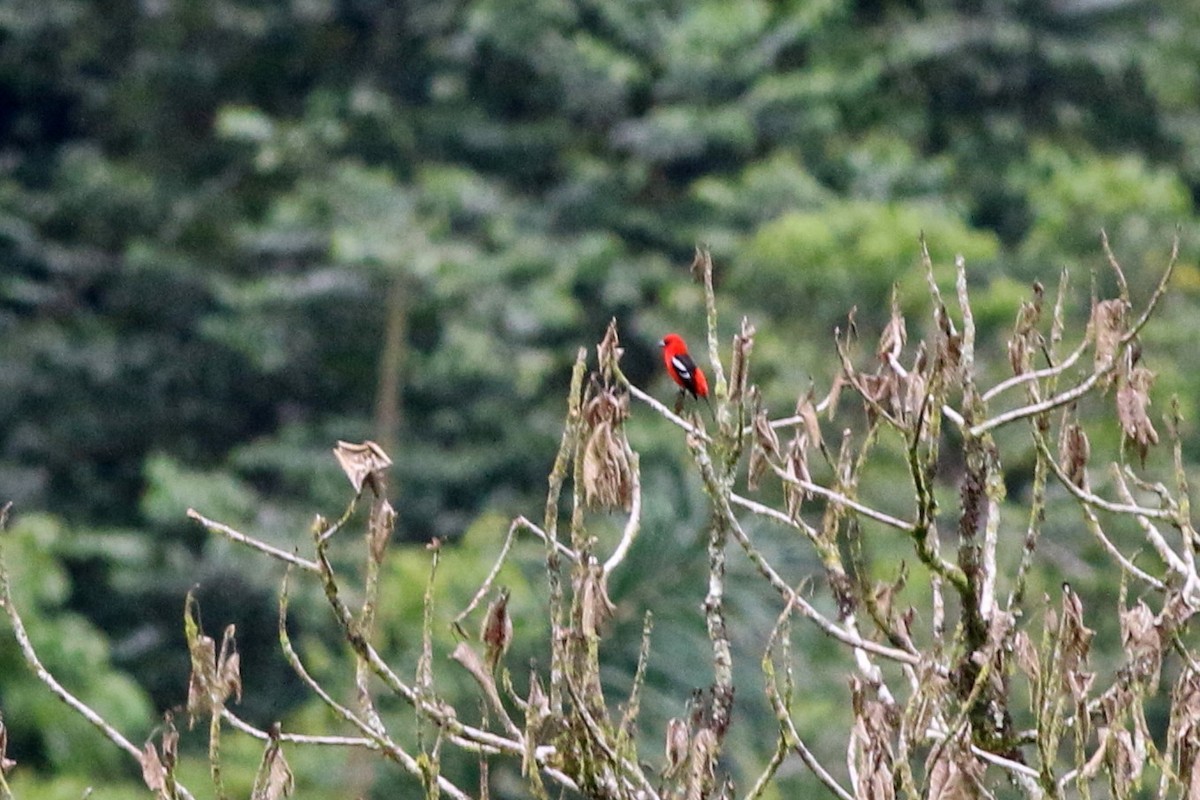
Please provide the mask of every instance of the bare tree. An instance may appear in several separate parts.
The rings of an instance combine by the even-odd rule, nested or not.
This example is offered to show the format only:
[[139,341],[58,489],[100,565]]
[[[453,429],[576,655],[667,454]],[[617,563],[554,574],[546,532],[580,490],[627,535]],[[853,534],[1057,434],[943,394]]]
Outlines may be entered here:
[[[334,452],[354,487],[354,498],[337,521],[316,520],[309,556],[291,554],[192,510],[188,515],[213,533],[288,566],[279,602],[279,645],[298,676],[355,734],[318,736],[255,729],[228,708],[242,690],[234,631],[226,628],[219,644],[202,631],[190,596],[184,619],[192,664],[186,714],[209,722],[209,758],[215,794],[224,798],[220,742],[226,728],[265,742],[254,799],[289,795],[293,781],[281,747],[352,747],[393,761],[421,783],[429,797],[486,797],[489,760],[518,762],[529,794],[653,800],[762,796],[786,760],[795,757],[837,798],[987,798],[1002,785],[1029,798],[1145,796],[1154,775],[1158,796],[1200,796],[1200,665],[1180,634],[1200,601],[1189,493],[1173,404],[1165,416],[1173,482],[1150,481],[1142,465],[1160,436],[1149,414],[1152,372],[1141,362],[1139,336],[1167,289],[1179,243],[1155,290],[1139,311],[1105,239],[1104,248],[1119,296],[1092,302],[1090,321],[1073,346],[1066,337],[1067,275],[1051,301],[1040,284],[1018,310],[1008,346],[1011,377],[983,387],[966,267],[958,258],[954,296],[946,303],[922,245],[932,313],[927,337],[913,345],[897,302],[865,367],[852,331],[835,335],[840,367],[825,398],[801,395],[793,415],[772,420],[750,375],[755,329],[743,319],[723,367],[710,255],[698,251],[693,270],[704,286],[715,415],[678,414],[627,380],[615,320],[597,348],[594,372],[581,349],[572,375],[567,414],[541,521],[513,519],[494,566],[454,624],[481,616],[479,636],[465,636],[449,656],[477,683],[485,715],[478,725],[436,693],[433,680],[432,574],[426,590],[422,651],[411,682],[376,649],[374,624],[380,577],[396,517],[386,495],[387,454],[377,445],[340,443]],[[624,435],[633,400],[679,428],[708,498],[708,578],[703,610],[711,651],[712,684],[686,717],[672,719],[661,734],[665,751],[656,759],[641,755],[636,731],[651,629],[648,615],[630,696],[611,698],[600,681],[610,576],[622,568],[642,523],[639,459]],[[725,611],[726,559],[746,558],[778,596],[778,618],[762,659],[766,696],[778,730],[776,750],[751,785],[737,788],[720,767],[734,702],[733,661]],[[1082,524],[1111,559],[1125,661],[1104,678],[1088,664],[1092,632],[1081,596],[1065,584],[1056,598],[1030,598],[1026,581],[1037,557],[1050,496],[1072,497]],[[843,646],[853,705],[843,763],[823,763],[804,742],[815,721],[795,717],[789,631],[796,624],[811,625]],[[524,696],[515,691],[504,661],[514,633],[506,594],[494,585],[517,537],[529,533],[544,544],[548,672],[531,674]],[[347,705],[312,676],[288,634],[289,585],[300,578],[318,583],[344,636],[358,691]],[[141,764],[147,787],[161,798],[192,797],[175,777],[178,735],[170,718],[157,739],[139,748],[78,700],[42,667],[15,608],[0,558],[0,598],[27,662],[47,686]],[[783,574],[748,533],[749,517],[762,517],[801,535],[817,556],[835,612],[827,615],[798,588],[804,576]],[[900,583],[872,583],[863,560],[863,540],[880,534],[905,538],[931,587],[927,608],[908,606]],[[330,563],[328,544],[365,498],[370,502],[359,607],[349,606],[346,580]],[[1092,464],[1088,434],[1074,409],[1085,396],[1110,397],[1129,458],[1100,468]],[[909,482],[904,513],[864,501],[865,469],[888,440],[900,442]],[[1006,503],[1004,453],[995,436],[1003,427],[1024,431],[1022,446],[1036,455],[1027,503]],[[379,713],[375,680],[438,732],[433,742],[411,750]],[[446,747],[478,754],[483,776],[480,787],[463,786],[440,770]],[[600,511],[625,514],[621,536],[611,551],[600,552],[587,526]],[[955,508],[940,509],[935,474],[948,454],[962,465]],[[1141,563],[1109,533],[1124,520],[1134,523],[1154,564]],[[1156,742],[1146,718],[1146,701],[1158,697],[1170,705],[1167,738]],[[782,487],[782,502],[773,505],[750,497],[767,481]],[[1177,661],[1175,686],[1160,686],[1165,660]],[[1000,537],[1002,515],[1025,535]],[[1015,573],[1001,574],[999,563],[1017,563]]]

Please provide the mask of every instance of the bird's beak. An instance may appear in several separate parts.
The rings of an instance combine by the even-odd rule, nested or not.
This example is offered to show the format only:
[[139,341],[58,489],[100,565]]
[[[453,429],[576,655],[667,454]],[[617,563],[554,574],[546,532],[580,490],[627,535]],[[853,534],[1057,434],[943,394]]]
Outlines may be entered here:
[[660,339],[657,344],[657,346],[661,348],[666,346],[665,345],[665,340]]

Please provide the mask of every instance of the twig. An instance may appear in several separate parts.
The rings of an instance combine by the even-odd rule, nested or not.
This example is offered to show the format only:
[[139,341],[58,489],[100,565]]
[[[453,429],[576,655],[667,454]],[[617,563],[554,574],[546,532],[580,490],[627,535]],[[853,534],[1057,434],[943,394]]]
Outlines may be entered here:
[[618,378],[630,393],[634,397],[648,405],[665,418],[689,434],[697,437],[706,442],[711,442],[709,435],[701,428],[693,425],[673,412],[666,406],[628,381],[623,374],[618,373]]
[[912,533],[915,529],[915,525],[872,508],[832,490],[818,484],[791,475],[775,464],[770,464],[771,468],[783,481],[790,483],[839,505],[849,508],[866,517],[902,531]]
[[[1135,514],[1134,516],[1154,549],[1170,569],[1186,579],[1194,574],[1194,570],[1189,570],[1188,565],[1172,550],[1159,530],[1145,515]],[[1135,501],[1122,473],[1117,465],[1113,463],[1112,472],[1115,479],[1118,492],[1128,505],[1135,505]],[[1190,548],[1185,544],[1185,551],[1190,552]]]
[[1171,510],[1146,508],[1135,504],[1122,504],[1109,501],[1076,485],[1050,452],[1048,445],[1041,434],[1035,430],[1034,436],[1038,449],[1046,459],[1049,467],[1061,484],[1078,500],[1087,505],[1116,514],[1170,521],[1174,519],[1174,514]]
[[[281,733],[278,737],[280,741],[305,745],[345,747],[361,747],[374,750],[379,750],[380,746],[377,741],[364,737],[328,735],[312,735],[289,733]],[[258,728],[243,720],[224,706],[221,710],[221,716],[235,729],[260,741],[270,741],[271,737],[269,732]]]
[[1090,339],[1085,337],[1073,352],[1059,364],[1038,370],[1029,371],[1014,375],[992,387],[983,393],[982,398],[986,403],[1006,390],[1016,387],[1028,382],[1034,382],[1058,376],[1074,365],[1086,351],[1090,343]]
[[194,509],[189,508],[186,513],[187,517],[198,522],[211,532],[219,534],[233,541],[247,546],[264,553],[276,559],[309,572],[316,573],[320,571],[317,564],[275,547],[251,536],[242,533],[228,526],[205,517]]
[[818,535],[816,529],[799,517],[794,518],[783,512],[766,505],[742,496],[736,493],[730,493],[730,499],[731,503],[742,507],[757,514],[768,517],[785,526],[801,531],[811,540],[815,542]]

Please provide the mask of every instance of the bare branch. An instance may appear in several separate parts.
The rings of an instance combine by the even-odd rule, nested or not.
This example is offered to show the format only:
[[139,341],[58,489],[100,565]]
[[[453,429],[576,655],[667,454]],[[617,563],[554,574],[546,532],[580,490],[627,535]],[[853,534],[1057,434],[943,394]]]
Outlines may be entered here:
[[242,533],[224,524],[208,519],[194,509],[189,508],[186,513],[187,517],[197,521],[211,532],[221,535],[230,540],[257,550],[285,563],[313,573],[319,572],[319,568],[316,563],[299,557],[294,554],[279,549],[251,536]]

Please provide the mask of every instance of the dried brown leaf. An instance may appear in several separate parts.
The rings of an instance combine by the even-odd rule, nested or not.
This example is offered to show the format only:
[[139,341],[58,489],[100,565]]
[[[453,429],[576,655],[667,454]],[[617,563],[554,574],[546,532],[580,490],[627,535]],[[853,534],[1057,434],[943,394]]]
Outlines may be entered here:
[[890,800],[896,796],[892,774],[895,754],[892,742],[896,721],[886,705],[868,693],[863,683],[856,677],[851,680],[852,703],[855,719],[852,729],[853,745],[851,754],[858,777],[855,786],[856,799],[861,800]]
[[221,665],[219,673],[219,685],[223,696],[222,701],[226,700],[230,695],[234,696],[236,702],[240,703],[242,698],[242,683],[240,673],[240,655],[234,651]]
[[687,759],[690,741],[689,728],[687,722],[681,718],[672,718],[668,723],[665,738],[665,762],[662,775],[666,778],[674,777],[681,770]]
[[1087,468],[1090,457],[1090,443],[1086,433],[1078,424],[1072,423],[1064,426],[1060,437],[1058,458],[1060,465],[1073,484],[1081,488],[1087,488]]
[[167,794],[167,772],[152,741],[147,741],[144,746],[138,758],[142,771],[143,780],[148,788],[156,793],[159,798],[165,798]]
[[605,575],[599,567],[586,569],[579,580],[580,584],[577,588],[579,598],[580,618],[580,629],[585,636],[598,636],[601,626],[611,618],[616,610],[608,596]]
[[161,752],[161,762],[169,774],[174,770],[178,760],[178,748],[180,736],[173,720],[173,712],[167,712],[165,716],[164,725],[160,746]]
[[834,375],[833,382],[823,402],[826,406],[828,419],[833,421],[841,392],[846,383],[846,376],[840,372]]
[[619,508],[628,511],[632,502],[634,480],[632,454],[625,436],[623,423],[628,416],[628,395],[613,387],[603,386],[594,381],[588,386],[583,405],[584,433],[585,440],[582,455],[582,473],[585,502],[589,507],[605,509]]
[[[1171,715],[1168,731],[1167,746],[1175,770],[1183,784],[1200,787],[1200,673],[1190,667],[1183,670],[1173,689],[1171,699]],[[1190,794],[1187,797],[1196,797],[1200,795]]]
[[894,372],[890,370],[878,374],[862,375],[858,376],[858,386],[864,398],[865,411],[869,420],[873,421],[879,414],[879,409],[894,412],[899,404],[899,376]]
[[251,800],[277,800],[291,796],[294,790],[294,777],[283,753],[279,737],[279,726],[277,722],[270,731],[271,736],[264,753],[252,790]]
[[339,440],[333,451],[336,459],[357,493],[361,493],[365,485],[369,486],[377,496],[382,496],[384,492],[386,471],[392,464],[391,460],[379,445],[371,441],[366,441],[356,444]]
[[385,499],[373,505],[368,524],[367,534],[370,556],[374,563],[378,564],[382,562],[395,528],[396,513],[390,502]]
[[905,419],[914,426],[920,424],[922,429],[926,428],[922,415],[926,403],[928,380],[926,373],[927,361],[925,345],[923,341],[919,348],[912,368],[908,374],[903,405],[903,414]]
[[1146,752],[1144,744],[1129,731],[1122,728],[1114,731],[1106,751],[1106,766],[1108,767],[1115,795],[1120,798],[1128,797],[1140,778],[1146,761]]
[[1095,345],[1094,356],[1094,370],[1100,371],[1110,367],[1117,355],[1117,350],[1125,333],[1127,304],[1123,299],[1110,299],[1096,302],[1093,306],[1089,327],[1094,338]]
[[753,348],[756,330],[746,317],[742,317],[740,333],[734,335],[729,385],[730,389],[730,402],[736,403],[741,401],[747,392],[748,384],[749,358]]
[[613,381],[617,367],[624,351],[619,345],[616,317],[610,320],[603,339],[597,346],[597,353],[599,369],[605,381],[609,382]]
[[819,447],[822,441],[822,435],[819,420],[810,390],[798,399],[795,413],[803,419],[804,429],[807,436],[807,443],[814,446]]
[[1090,644],[1096,632],[1084,625],[1082,603],[1079,595],[1064,584],[1062,615],[1061,658],[1060,667],[1065,686],[1077,702],[1081,702],[1088,694],[1096,676],[1084,669],[1090,653]]
[[198,716],[208,716],[214,712],[214,688],[217,684],[216,665],[216,645],[212,638],[203,634],[198,634],[193,641],[188,642],[191,659],[191,669],[186,707],[190,726]]
[[1010,366],[1015,376],[1030,371],[1030,351],[1028,341],[1024,336],[1015,335],[1008,341],[1007,350]]
[[1144,602],[1139,600],[1135,605],[1119,613],[1123,647],[1127,656],[1132,677],[1153,691],[1157,685],[1160,672],[1165,644],[1155,621],[1154,614]]
[[974,800],[986,796],[982,783],[985,770],[983,763],[971,754],[970,749],[956,739],[942,747],[936,763],[925,765],[929,775],[929,791],[926,796],[927,800]]
[[1027,677],[1032,682],[1036,684],[1040,679],[1041,673],[1041,666],[1037,651],[1026,631],[1022,630],[1014,634],[1013,643],[1016,665]]
[[503,588],[489,605],[482,625],[481,638],[485,645],[485,658],[488,669],[492,672],[506,653],[511,643],[513,635],[513,623],[508,611],[509,591]]
[[1125,441],[1131,441],[1139,454],[1140,460],[1144,463],[1149,447],[1158,443],[1158,435],[1148,415],[1148,409],[1151,403],[1149,391],[1155,377],[1154,373],[1144,366],[1138,365],[1129,370],[1128,376],[1122,381],[1117,393],[1116,402],[1118,417]]
[[900,311],[896,289],[893,288],[890,319],[882,331],[876,354],[882,363],[888,363],[890,357],[895,358],[899,357],[907,340],[906,323]]
[[[785,462],[785,474],[792,478],[800,481],[811,482],[811,477],[808,466],[807,443],[807,434],[802,431],[798,431],[789,444]],[[789,481],[784,483],[785,503],[789,516],[794,520],[798,519],[804,502],[808,497],[808,492],[801,486]]]
[[632,469],[623,436],[616,431],[610,422],[603,422],[592,428],[584,447],[582,477],[586,505],[591,508],[610,509],[620,508],[627,511],[631,508],[633,494]]
[[770,460],[779,460],[781,456],[779,439],[775,429],[771,426],[765,409],[760,408],[754,416],[752,428],[753,437],[747,475],[748,485],[751,490],[757,490],[761,477],[766,473]]

